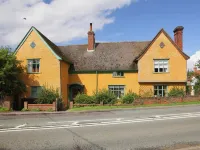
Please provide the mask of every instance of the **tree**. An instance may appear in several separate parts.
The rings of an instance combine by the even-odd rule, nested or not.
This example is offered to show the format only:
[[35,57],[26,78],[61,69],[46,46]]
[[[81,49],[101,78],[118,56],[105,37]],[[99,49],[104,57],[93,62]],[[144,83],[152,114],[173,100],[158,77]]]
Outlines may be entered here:
[[20,61],[17,60],[16,57],[9,47],[1,47],[0,50],[0,97],[9,96],[13,96],[19,94],[20,94],[23,92],[25,92],[26,88],[25,84],[20,80],[20,75],[23,71],[23,69],[20,64]]
[[[196,73],[195,76],[197,82],[196,82],[194,87],[195,93],[195,94],[199,95],[200,93],[200,74],[198,73]],[[200,68],[200,60],[198,60],[195,66],[199,68]]]

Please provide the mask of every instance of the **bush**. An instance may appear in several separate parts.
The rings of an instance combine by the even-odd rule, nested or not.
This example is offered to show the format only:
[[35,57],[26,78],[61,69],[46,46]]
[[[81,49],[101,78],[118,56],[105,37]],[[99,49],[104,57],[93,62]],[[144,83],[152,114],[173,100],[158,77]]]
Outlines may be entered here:
[[197,77],[196,75],[197,82],[196,82],[194,87],[195,93],[195,95],[200,95],[200,75],[198,75]]
[[55,111],[51,108],[50,108],[46,111],[51,112]]
[[29,111],[29,110],[24,108],[20,111]]
[[9,111],[9,109],[5,107],[0,107],[0,112],[5,112]]
[[115,94],[110,91],[106,89],[102,89],[104,90],[100,90],[97,94],[94,94],[94,96],[96,100],[96,101],[99,105],[100,102],[103,102],[105,104],[115,104],[117,100],[116,96],[115,95]]
[[171,97],[181,97],[185,96],[185,92],[183,88],[174,87],[169,91],[168,96]]
[[59,94],[58,89],[55,89],[52,87],[49,88],[45,86],[44,85],[41,89],[41,90],[38,96],[38,97],[39,98],[34,101],[38,104],[52,104],[55,100],[56,102],[56,98],[60,99],[60,98]]
[[77,104],[95,104],[95,100],[93,96],[89,96],[85,94],[81,93],[80,93],[74,98],[74,102]]
[[152,89],[147,89],[149,90],[143,91],[144,90],[140,91],[140,96],[144,98],[154,97],[154,91],[153,93]]
[[41,111],[40,108],[33,108],[35,109],[31,109],[30,111]]
[[124,104],[132,104],[135,99],[139,97],[137,94],[131,91],[129,91],[125,96],[124,95],[122,99]]

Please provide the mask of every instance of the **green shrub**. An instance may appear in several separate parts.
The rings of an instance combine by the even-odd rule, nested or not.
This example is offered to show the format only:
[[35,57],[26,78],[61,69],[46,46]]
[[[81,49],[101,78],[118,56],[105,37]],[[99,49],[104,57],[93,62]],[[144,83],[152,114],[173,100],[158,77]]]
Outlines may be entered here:
[[0,107],[0,112],[5,112],[9,111],[9,109],[5,107]]
[[38,99],[37,99],[34,101],[38,104],[52,104],[55,100],[56,102],[56,98],[60,99],[60,98],[59,94],[58,89],[55,89],[52,87],[49,88],[45,86],[44,85],[41,89],[41,90],[38,95]]
[[46,111],[51,112],[55,111],[51,108],[50,108]]
[[176,87],[174,87],[169,91],[168,96],[171,97],[181,97],[185,96],[185,90],[182,88]]
[[74,102],[77,104],[95,104],[95,100],[93,96],[89,96],[83,93],[79,93],[74,99]]
[[194,87],[195,93],[195,95],[200,95],[200,75],[198,75],[196,76],[197,82],[196,82]]
[[29,110],[24,108],[20,111],[29,111]]
[[139,97],[137,94],[131,91],[129,91],[125,96],[124,95],[122,99],[124,104],[132,104],[135,99]]
[[100,104],[98,103],[103,102],[105,104],[115,104],[117,100],[116,96],[115,95],[115,94],[110,91],[106,89],[103,89],[98,92],[99,93],[94,94],[94,96],[96,100],[97,103]]
[[38,108],[33,108],[35,109],[31,109],[30,111],[42,111]]
[[140,90],[140,96],[144,98],[154,97],[154,93],[152,89],[148,89],[146,90]]

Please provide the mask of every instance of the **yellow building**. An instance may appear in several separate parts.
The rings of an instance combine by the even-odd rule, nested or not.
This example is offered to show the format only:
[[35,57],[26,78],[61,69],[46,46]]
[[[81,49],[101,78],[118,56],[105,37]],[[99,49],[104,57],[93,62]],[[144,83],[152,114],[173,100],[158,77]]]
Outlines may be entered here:
[[27,86],[27,92],[20,98],[37,98],[37,94],[41,87],[41,86],[46,85],[58,88],[64,103],[66,104],[76,96],[78,92],[84,92],[89,95],[90,95],[99,90],[105,88],[114,92],[119,98],[125,94],[130,90],[142,96],[166,96],[170,89],[175,86],[185,88],[187,77],[187,60],[189,57],[183,51],[183,28],[181,25],[174,30],[174,42],[170,37],[162,28],[155,37],[155,38],[150,41],[136,42],[138,41],[128,42],[121,42],[99,43],[95,43],[95,34],[92,30],[92,24],[90,24],[90,30],[88,33],[88,44],[83,45],[57,46],[34,27],[31,28],[20,43],[15,52],[18,60],[21,60],[25,70],[22,77]]

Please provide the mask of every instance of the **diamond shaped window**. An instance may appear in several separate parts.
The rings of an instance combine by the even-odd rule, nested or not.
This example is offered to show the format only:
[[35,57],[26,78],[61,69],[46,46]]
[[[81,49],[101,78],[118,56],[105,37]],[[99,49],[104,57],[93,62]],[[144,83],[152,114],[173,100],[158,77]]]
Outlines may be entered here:
[[29,45],[33,48],[35,48],[36,44],[33,42]]

